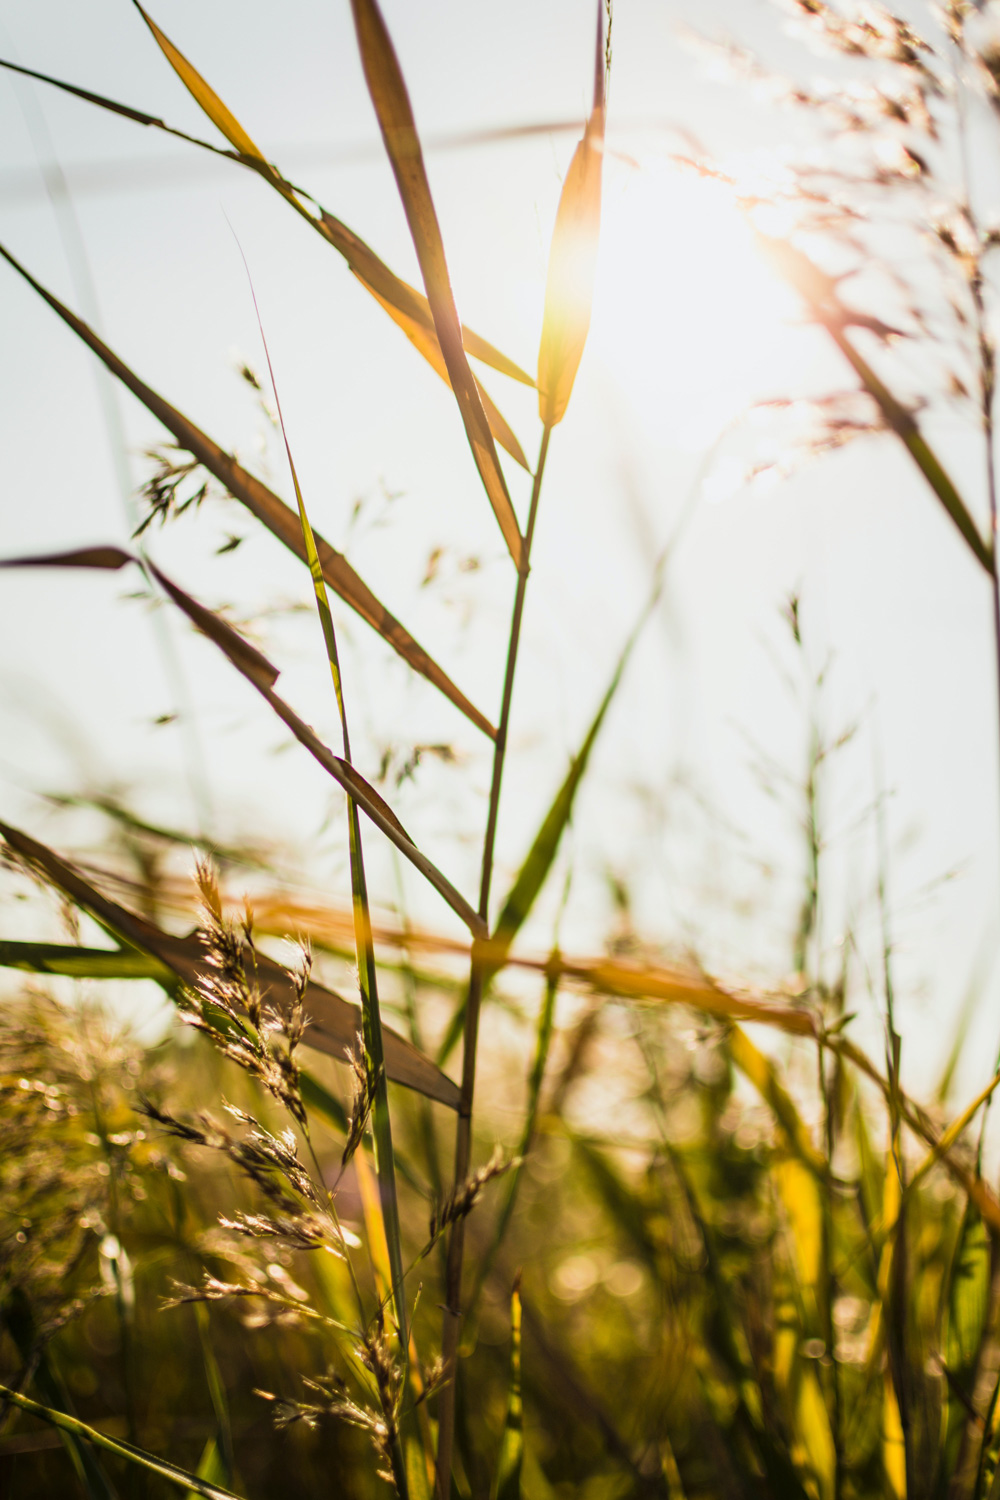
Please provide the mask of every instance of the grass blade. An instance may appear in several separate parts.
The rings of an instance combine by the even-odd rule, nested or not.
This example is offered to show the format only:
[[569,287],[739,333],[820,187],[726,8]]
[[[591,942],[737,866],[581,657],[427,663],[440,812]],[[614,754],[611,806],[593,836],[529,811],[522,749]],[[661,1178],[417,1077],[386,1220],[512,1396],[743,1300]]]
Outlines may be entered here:
[[[179,445],[188,452],[288,548],[303,560],[307,560],[299,524],[294,512],[264,484],[251,475],[205,433],[145,383],[84,323],[33,277],[1,244],[0,253],[113,373],[171,433]],[[496,730],[368,588],[344,557],[318,534],[315,538],[326,582],[353,609],[414,669],[441,691],[465,716],[492,739]]]
[[605,0],[599,0],[593,109],[564,180],[550,249],[537,377],[540,419],[548,428],[563,420],[589,331],[599,239],[605,119],[603,18]]
[[261,673],[244,669],[240,657],[229,653],[227,632],[232,630],[169,580],[152,563],[147,563],[149,570],[173,600],[227,655],[237,669],[251,681],[278,716],[347,794],[352,805],[356,803],[437,890],[477,937],[485,936],[484,924],[466,900],[437,868],[415,845],[385,800],[354,768],[345,758],[333,755],[318,737],[269,686]]
[[128,980],[152,978],[161,983],[173,982],[174,972],[152,956],[135,950],[105,950],[67,945],[0,940],[0,966],[38,974],[61,975],[77,978]]
[[[373,1085],[372,1128],[381,1210],[401,1349],[407,1357],[409,1341],[401,1238],[377,976],[359,820],[356,801],[349,798],[347,806],[357,966],[362,1002],[362,1025],[366,1070]],[[299,519],[341,722],[345,764],[352,769],[349,733],[336,637],[320,561],[288,438],[270,355],[251,282],[251,290],[299,512]],[[362,1177],[367,1168],[363,1159],[358,1163]]]
[[523,1409],[521,1383],[522,1315],[520,1289],[520,1275],[515,1282],[511,1300],[511,1352],[506,1417],[492,1493],[492,1500],[521,1500],[521,1478],[524,1450],[523,1427]]
[[[259,172],[330,245],[340,253],[363,286],[377,299],[406,332],[407,321],[421,323],[437,343],[430,307],[425,296],[397,277],[364,241],[302,189],[288,182],[273,164],[265,162],[254,147],[254,154],[248,155],[224,149],[165,123],[162,119],[42,73],[0,58],[0,67],[34,79],[139,124],[161,130],[192,145]],[[535,387],[532,377],[480,335],[462,325],[463,343],[468,355],[520,383]],[[493,431],[497,441],[503,441],[499,431]],[[490,407],[484,402],[491,423]]]
[[442,240],[406,87],[385,23],[375,0],[351,0],[364,73],[415,246],[441,351],[480,476],[513,560],[521,568],[523,543],[477,386],[468,365],[448,273]]
[[[186,985],[196,988],[205,956],[197,939],[176,937],[103,895],[88,879],[44,845],[12,826],[0,821],[0,835],[11,849],[107,930],[139,952],[149,954]],[[345,1049],[352,1045],[359,1029],[359,1008],[325,987],[310,980],[306,993],[306,1006],[311,1022],[303,1044],[343,1060]],[[386,1028],[384,1035],[386,1072],[391,1079],[456,1109],[460,1093],[453,1083],[405,1038]],[[292,993],[286,971],[260,953],[256,958],[261,980],[282,1003],[289,1003]]]
[[[945,1473],[952,1472],[963,1430],[966,1424],[968,1405],[972,1403],[989,1307],[990,1277],[990,1239],[981,1217],[972,1204],[966,1204],[942,1299],[947,1310],[947,1321],[944,1351],[948,1380],[943,1460]],[[968,1398],[963,1404],[961,1392]]]
[[817,267],[800,251],[785,241],[758,234],[757,242],[762,252],[780,276],[802,296],[816,322],[822,325],[858,375],[862,385],[875,402],[886,425],[902,442],[981,566],[993,576],[993,546],[984,541],[955,485],[926,441],[910,411],[897,400],[867,364],[847,337],[846,330],[852,322],[852,314],[836,297],[835,282]]
[[589,759],[636,642],[660,595],[664,578],[665,552],[657,565],[653,590],[623,648],[590,728],[537,834],[504,904],[488,949],[484,969],[484,985],[504,964],[511,945],[539,894],[551,869],[563,832],[572,814],[576,794],[588,766]]
[[[347,793],[350,806],[359,806],[446,900],[477,937],[485,936],[485,924],[450,882],[417,847],[385,799],[355,769],[346,757],[336,757],[272,689],[280,672],[224,620],[173,583],[148,559],[128,558],[143,568],[202,633],[217,645],[241,674],[255,686],[277,715]],[[47,558],[35,556],[20,566],[45,566]],[[57,554],[64,566],[70,554]],[[76,566],[94,566],[89,562],[76,560]],[[18,565],[17,560],[8,560],[8,566]]]
[[269,166],[260,150],[207,82],[155,24],[138,0],[132,0],[170,64],[202,109],[240,155],[257,159],[264,167]]
[[36,1402],[5,1386],[0,1385],[0,1397],[32,1415],[44,1420],[64,1432],[69,1433],[109,1452],[125,1461],[158,1475],[169,1483],[188,1490],[208,1500],[242,1500],[234,1492],[203,1479],[169,1462],[121,1440],[115,1439],[71,1416]]

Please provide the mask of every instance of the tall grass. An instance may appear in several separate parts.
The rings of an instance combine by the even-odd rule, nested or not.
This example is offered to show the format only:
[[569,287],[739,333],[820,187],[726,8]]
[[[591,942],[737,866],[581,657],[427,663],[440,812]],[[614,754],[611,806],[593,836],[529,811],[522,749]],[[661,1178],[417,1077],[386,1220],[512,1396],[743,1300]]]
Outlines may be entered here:
[[[10,866],[95,922],[115,946],[86,945],[72,922],[65,943],[0,940],[0,963],[38,975],[157,980],[198,1037],[145,1052],[29,989],[0,1025],[0,1120],[5,1217],[0,1268],[5,1417],[34,1419],[0,1441],[0,1454],[32,1494],[68,1481],[45,1452],[49,1428],[86,1496],[176,1488],[201,1495],[371,1493],[383,1482],[405,1497],[561,1495],[991,1496],[1000,1493],[1000,1351],[994,1259],[1000,1199],[983,1171],[982,1124],[998,1075],[949,1122],[904,1089],[884,864],[880,877],[885,1055],[874,1060],[850,1037],[854,975],[827,973],[819,924],[825,871],[820,792],[833,749],[813,733],[804,774],[805,889],[793,941],[794,985],[734,986],[641,943],[602,955],[522,954],[516,942],[547,881],[637,637],[664,588],[665,554],[585,735],[504,899],[495,898],[496,852],[524,609],[547,460],[585,352],[599,239],[611,14],[597,5],[592,106],[567,170],[555,219],[535,378],[461,323],[404,75],[376,0],[351,0],[360,60],[422,273],[423,293],[398,279],[366,242],[269,162],[204,77],[135,0],[159,51],[227,145],[200,140],[136,108],[19,67],[89,106],[172,135],[255,173],[338,254],[454,394],[470,466],[510,556],[511,613],[496,714],[473,703],[311,523],[264,342],[295,508],[151,386],[1,244],[0,255],[168,431],[180,452],[153,476],[134,552],[110,545],[8,560],[4,567],[134,572],[150,596],[176,609],[211,642],[346,795],[349,887],[310,903],[268,881],[238,910],[210,861],[197,865],[197,899],[153,858],[186,842],[106,801],[137,858],[132,883],[72,863],[22,829],[0,822]],[[796,219],[786,238],[760,229],[761,247],[845,359],[870,405],[858,432],[898,440],[993,589],[1000,680],[1000,608],[993,443],[994,362],[985,261],[996,240],[966,196],[936,234],[968,302],[962,321],[976,376],[964,393],[983,444],[991,522],[987,536],[882,366],[895,326],[853,300],[818,255],[873,255],[856,223],[859,202],[878,209],[927,186],[934,142],[968,132],[959,99],[996,96],[994,53],[970,36],[972,13],[952,5],[938,50],[881,9],[856,18],[801,0],[807,24],[846,56],[893,71],[895,91],[795,98],[878,144],[878,118],[899,126],[897,170],[859,176],[846,203],[842,175],[804,173],[779,207]],[[462,891],[416,842],[352,754],[332,592],[481,732],[493,756],[476,898]],[[278,667],[154,562],[153,526],[200,498],[211,479],[309,568],[337,713],[339,744],[331,748],[277,691]],[[466,939],[379,918],[368,895],[364,842],[383,838],[452,909]],[[472,371],[470,357],[537,391],[540,435],[534,468]],[[483,1055],[480,1021],[487,1002],[508,1009],[522,1078],[509,1152],[484,1150],[512,1105],[509,1056]],[[316,957],[354,975],[359,1004],[319,981]],[[275,959],[269,941],[294,931],[302,941],[294,964]],[[526,1011],[516,973],[534,977],[538,1009]],[[262,1437],[260,1412],[270,1409],[284,1435]],[[509,483],[497,447],[527,474]],[[251,864],[242,851],[216,851],[220,864]],[[803,638],[795,601],[788,613],[796,650]],[[922,336],[916,304],[906,334]]]

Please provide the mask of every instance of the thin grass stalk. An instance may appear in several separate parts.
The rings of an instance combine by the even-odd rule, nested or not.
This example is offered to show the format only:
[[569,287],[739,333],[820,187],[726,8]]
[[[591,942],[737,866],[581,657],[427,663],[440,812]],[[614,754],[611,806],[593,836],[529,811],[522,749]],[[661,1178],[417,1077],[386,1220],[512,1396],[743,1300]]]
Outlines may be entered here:
[[[544,426],[535,473],[512,614],[501,709],[494,749],[490,797],[482,860],[479,915],[488,924],[496,832],[520,634],[535,525],[552,427]],[[442,1332],[442,1362],[451,1377],[443,1389],[438,1412],[437,1493],[440,1500],[448,1500],[450,1493],[451,1457],[454,1439],[456,1369],[460,1329],[464,1238],[464,1219],[460,1217],[450,1226]],[[482,954],[474,941],[465,1011],[462,1083],[456,1130],[454,1179],[456,1190],[468,1175],[471,1153],[472,1117],[476,1072],[479,1022],[486,966]]]
[[[362,1027],[367,1066],[374,1083],[372,1124],[376,1168],[386,1229],[393,1295],[402,1359],[407,1359],[409,1342],[398,1205],[374,950],[358,811],[353,799],[347,799],[352,894],[359,981],[362,1000]],[[298,506],[300,521],[340,718],[345,762],[352,764],[348,725],[336,637],[321,565],[287,436],[271,360],[251,282],[251,289]],[[394,1450],[393,1461],[401,1496],[406,1496],[405,1464]]]

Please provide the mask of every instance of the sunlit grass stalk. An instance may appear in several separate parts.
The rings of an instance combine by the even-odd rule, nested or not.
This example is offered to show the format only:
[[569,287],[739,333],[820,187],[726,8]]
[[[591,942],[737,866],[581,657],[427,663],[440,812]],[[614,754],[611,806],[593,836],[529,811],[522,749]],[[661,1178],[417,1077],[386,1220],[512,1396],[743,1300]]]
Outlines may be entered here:
[[[488,923],[499,807],[522,620],[530,565],[530,557],[552,428],[545,424],[534,475],[528,519],[524,535],[509,636],[501,708],[494,748],[490,794],[481,870],[479,916]],[[440,1500],[447,1500],[450,1490],[451,1458],[454,1436],[456,1366],[461,1326],[461,1305],[464,1250],[464,1218],[457,1219],[451,1227],[448,1245],[442,1337],[442,1360],[451,1377],[442,1392],[438,1410],[439,1430],[437,1462],[437,1483]],[[456,1189],[468,1175],[471,1156],[473,1103],[475,1088],[479,1023],[485,976],[485,963],[474,942],[465,1010],[461,1098],[456,1126],[454,1180]]]
[[[350,862],[359,985],[362,1002],[362,1030],[368,1076],[373,1082],[372,1130],[381,1209],[384,1222],[401,1359],[405,1369],[409,1356],[409,1335],[404,1278],[402,1244],[375,958],[370,913],[357,806],[352,798],[347,798]],[[336,637],[321,565],[287,435],[270,356],[251,283],[253,297],[294,489],[341,724],[344,760],[352,765],[348,723]],[[398,1435],[392,1443],[392,1467],[400,1500],[407,1500],[408,1490],[405,1461]]]

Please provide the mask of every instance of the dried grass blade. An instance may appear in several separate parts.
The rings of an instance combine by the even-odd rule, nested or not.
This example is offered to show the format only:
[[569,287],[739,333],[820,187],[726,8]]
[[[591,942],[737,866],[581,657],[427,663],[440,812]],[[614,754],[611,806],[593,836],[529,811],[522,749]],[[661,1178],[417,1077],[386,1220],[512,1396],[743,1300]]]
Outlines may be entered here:
[[[485,925],[467,901],[427,857],[412,842],[384,800],[346,760],[333,754],[308,725],[268,686],[259,673],[245,671],[240,659],[228,652],[224,633],[218,632],[212,637],[237,669],[251,682],[299,741],[337,782],[348,795],[385,834],[441,895],[476,937],[486,937]],[[201,628],[201,614],[203,607],[167,579],[152,563],[147,561],[146,566],[177,605]]]
[[520,569],[524,545],[480,397],[466,357],[440,232],[405,83],[390,38],[376,0],[351,0],[363,69],[414,242],[440,346],[479,473],[512,558]]
[[[382,302],[388,312],[398,321],[415,317],[424,323],[437,342],[427,298],[394,275],[365,242],[302,189],[287,181],[274,165],[265,161],[255,146],[252,154],[227,150],[167,124],[164,120],[61,80],[0,58],[0,67],[28,76],[143,126],[153,127],[190,144],[255,170],[271,184],[292,207],[344,257],[362,284]],[[496,371],[532,388],[535,383],[531,376],[484,338],[462,325],[462,338],[467,353]]]
[[106,545],[48,554],[36,554],[0,560],[0,568],[59,567],[82,567],[115,571],[135,560],[132,555],[113,545]]
[[[450,389],[451,382],[428,308],[424,317],[418,319],[403,311],[382,296],[356,271],[357,276]],[[530,467],[522,448],[506,421],[477,379],[476,386],[492,433],[495,439],[521,467],[530,473]],[[426,305],[426,299],[420,299]]]
[[[144,382],[83,322],[32,276],[1,244],[0,253],[113,373],[171,433],[181,447],[186,450],[292,552],[307,561],[299,523],[294,512],[263,483],[250,474],[206,434]],[[414,669],[441,691],[465,716],[490,738],[495,738],[495,728],[377,598],[341,554],[317,533],[315,538],[326,582],[350,606]]]
[[256,159],[266,167],[266,160],[258,147],[215,92],[188,60],[164,34],[137,0],[132,0],[164,55],[192,96],[212,122],[240,154]]
[[[176,937],[105,896],[87,878],[48,848],[18,829],[0,821],[0,834],[7,845],[109,932],[132,949],[121,956],[122,965],[129,959],[138,965],[143,955],[150,955],[158,964],[189,986],[196,986],[205,955],[196,939]],[[304,1044],[341,1060],[358,1033],[359,1009],[331,990],[311,980],[306,992],[306,1005],[310,1020]],[[457,1086],[407,1040],[389,1029],[384,1030],[385,1066],[388,1077],[454,1109],[460,1098]],[[261,977],[271,992],[290,1001],[291,984],[284,970],[260,953],[258,961]],[[160,978],[159,971],[148,977]]]
[[5,1386],[0,1385],[0,1397],[32,1415],[69,1434],[102,1448],[127,1462],[158,1475],[169,1483],[211,1500],[242,1500],[235,1492],[209,1482],[169,1462],[121,1440],[115,1439],[67,1414],[43,1405]]
[[992,575],[993,567],[993,546],[983,539],[955,485],[922,434],[911,412],[896,399],[850,342],[846,331],[852,322],[852,313],[837,299],[834,281],[817,267],[798,249],[785,241],[758,234],[757,241],[763,253],[777,273],[799,293],[815,321],[824,327],[878,407],[885,424],[902,442],[981,566]]
[[598,15],[594,105],[582,138],[574,153],[561,192],[550,251],[538,366],[539,416],[547,428],[561,421],[567,408],[589,330],[599,241],[605,121],[603,24],[604,2],[598,0]]
[[[893,1089],[886,1079],[864,1054],[847,1037],[826,1038],[826,1045],[839,1052],[878,1087],[889,1104],[896,1100],[902,1117],[912,1132],[934,1149],[939,1143],[939,1134],[921,1109],[900,1089]],[[1000,1239],[1000,1201],[981,1176],[971,1170],[949,1150],[941,1157],[942,1163],[978,1209],[995,1239]],[[895,1210],[883,1203],[883,1216],[887,1223],[894,1217]]]

